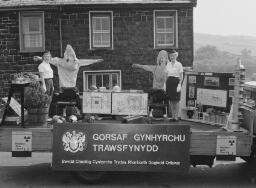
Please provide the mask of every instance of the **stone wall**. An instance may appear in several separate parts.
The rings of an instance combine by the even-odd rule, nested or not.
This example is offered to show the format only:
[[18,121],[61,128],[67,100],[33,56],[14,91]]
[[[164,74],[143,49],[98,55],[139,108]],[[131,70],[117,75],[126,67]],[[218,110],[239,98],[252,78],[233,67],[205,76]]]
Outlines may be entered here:
[[[78,58],[84,59],[87,58],[104,58],[103,62],[80,68],[77,83],[81,92],[82,90],[82,74],[83,70],[96,70],[109,69],[113,70],[117,69],[122,71],[122,83],[123,89],[147,89],[152,87],[152,74],[139,69],[132,68],[132,63],[147,64],[155,64],[156,60],[157,54],[160,49],[154,49],[153,18],[153,9],[160,10],[160,9],[169,10],[178,10],[178,47],[179,55],[178,60],[185,66],[192,66],[193,60],[193,8],[189,6],[185,7],[173,7],[161,7],[157,8],[147,7],[141,8],[107,7],[106,8],[94,6],[95,7],[77,7],[75,6],[63,7],[61,11],[59,8],[44,10],[45,28],[45,43],[46,49],[50,50],[53,56],[61,57],[60,37],[59,22],[61,17],[62,49],[63,52],[67,43],[71,44],[74,48]],[[6,96],[8,91],[11,76],[13,73],[27,71],[32,72],[37,70],[38,63],[33,62],[33,55],[41,55],[41,53],[19,53],[19,25],[18,21],[19,15],[19,11],[0,12],[0,97]],[[104,10],[113,11],[113,30],[114,50],[89,50],[89,10]],[[58,81],[56,69],[54,67],[55,77],[55,87],[58,88]]]

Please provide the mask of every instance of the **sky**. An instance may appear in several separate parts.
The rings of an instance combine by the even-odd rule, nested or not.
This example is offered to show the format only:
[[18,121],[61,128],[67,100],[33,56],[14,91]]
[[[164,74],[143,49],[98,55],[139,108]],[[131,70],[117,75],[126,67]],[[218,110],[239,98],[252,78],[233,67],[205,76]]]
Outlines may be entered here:
[[197,0],[197,7],[194,8],[194,33],[203,33],[221,35],[235,35],[252,36],[256,37],[256,0]]

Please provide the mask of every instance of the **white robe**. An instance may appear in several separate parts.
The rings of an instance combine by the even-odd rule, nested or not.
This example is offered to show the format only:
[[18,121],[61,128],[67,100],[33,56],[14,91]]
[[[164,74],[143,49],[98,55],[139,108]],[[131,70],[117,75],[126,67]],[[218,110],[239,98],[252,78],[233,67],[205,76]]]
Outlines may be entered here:
[[81,60],[76,59],[73,61],[68,61],[64,58],[60,58],[56,57],[54,58],[52,58],[50,62],[52,65],[56,66],[58,70],[59,82],[59,87],[76,87],[76,85],[77,75],[80,67],[83,66],[89,65],[100,61],[97,59],[79,59]]

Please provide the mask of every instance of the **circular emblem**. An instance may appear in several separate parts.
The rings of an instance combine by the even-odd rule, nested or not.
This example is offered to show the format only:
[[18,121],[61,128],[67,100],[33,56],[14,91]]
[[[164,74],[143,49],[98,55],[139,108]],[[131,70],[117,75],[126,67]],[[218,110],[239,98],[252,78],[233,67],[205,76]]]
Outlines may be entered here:
[[74,130],[71,132],[67,132],[63,134],[62,139],[63,144],[64,148],[64,152],[65,151],[69,152],[68,151],[72,153],[75,153],[79,151],[84,151],[86,149],[87,145],[86,134],[85,134],[82,132],[77,132]]

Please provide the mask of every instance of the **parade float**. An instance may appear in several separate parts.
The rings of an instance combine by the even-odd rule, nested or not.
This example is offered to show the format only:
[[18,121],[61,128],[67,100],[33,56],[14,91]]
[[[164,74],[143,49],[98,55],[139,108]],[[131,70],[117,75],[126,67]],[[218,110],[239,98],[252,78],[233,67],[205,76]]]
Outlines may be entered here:
[[[255,161],[255,115],[254,86],[247,83],[243,84],[244,78],[244,68],[238,63],[234,72],[230,73],[198,72],[191,70],[185,71],[181,94],[180,122],[170,122],[166,110],[167,104],[163,101],[158,92],[145,90],[152,84],[150,75],[131,68],[134,63],[144,65],[155,65],[156,55],[160,50],[166,50],[175,49],[179,51],[179,60],[184,67],[193,67],[194,49],[193,27],[194,19],[194,8],[197,4],[197,0],[174,0],[170,1],[162,0],[155,1],[147,0],[115,0],[105,1],[59,0],[43,1],[13,0],[0,2],[2,24],[0,41],[2,45],[0,67],[0,82],[3,99],[0,114],[2,118],[0,130],[0,151],[11,152],[13,157],[29,157],[35,152],[52,152],[52,170],[71,171],[88,181],[92,181],[102,176],[103,172],[116,171],[153,172],[164,172],[183,173],[188,171],[190,166],[205,165],[212,166],[215,159],[235,160],[236,157],[241,157],[249,162]],[[47,48],[56,56],[62,57],[65,44],[72,44],[77,51],[79,59],[85,59],[84,63],[88,64],[86,58],[91,57],[104,59],[103,63],[84,68],[77,74],[81,101],[81,119],[78,115],[64,118],[65,113],[56,115],[52,122],[40,126],[26,121],[27,111],[24,107],[24,88],[30,85],[28,78],[17,76],[12,84],[11,74],[36,70],[38,65],[32,59]],[[8,123],[11,118],[8,113],[11,107],[14,114],[15,123]],[[16,92],[20,94],[20,100],[14,100]],[[243,91],[249,92],[246,98],[242,98]],[[72,108],[73,103],[61,103]],[[91,87],[91,82],[97,87]]]
[[[149,111],[149,94],[140,90],[121,90],[121,87],[107,90],[105,88],[101,89],[84,91],[82,97],[82,114],[81,118],[73,122],[67,119],[61,123],[51,122],[43,126],[36,126],[32,123],[21,126],[8,126],[3,123],[0,129],[0,150],[10,152],[15,156],[30,156],[34,152],[52,152],[52,169],[62,171],[73,171],[80,177],[88,181],[97,180],[104,172],[113,171],[172,172],[177,173],[187,172],[191,166],[204,165],[212,166],[215,159],[235,160],[236,157],[241,157],[248,162],[255,161],[255,129],[254,125],[255,107],[249,98],[249,94],[244,95],[244,90],[251,88],[249,84],[244,84],[244,74],[245,70],[239,60],[234,73],[218,73],[186,71],[182,88],[181,105],[181,121],[171,123],[166,115],[154,117],[154,109],[159,109],[155,106]],[[84,117],[91,117],[90,121]]]

